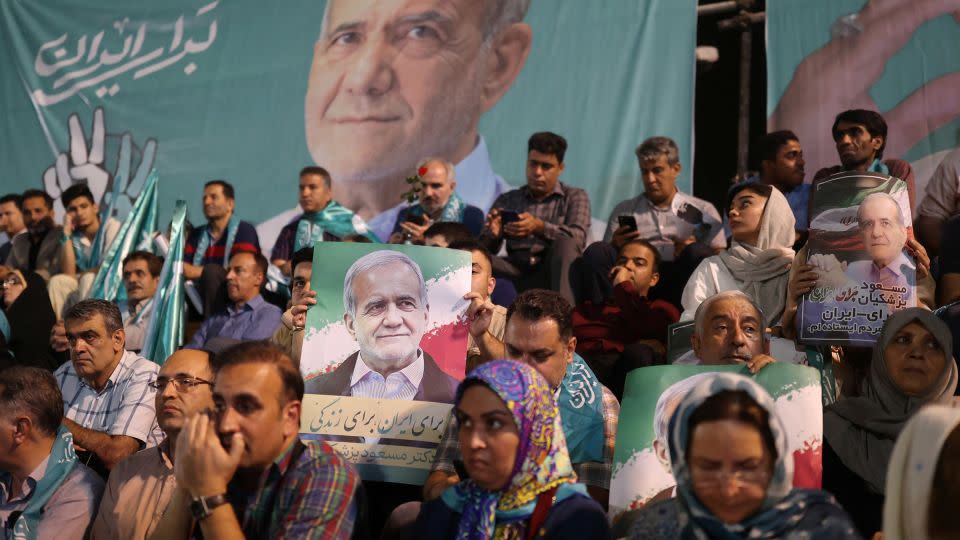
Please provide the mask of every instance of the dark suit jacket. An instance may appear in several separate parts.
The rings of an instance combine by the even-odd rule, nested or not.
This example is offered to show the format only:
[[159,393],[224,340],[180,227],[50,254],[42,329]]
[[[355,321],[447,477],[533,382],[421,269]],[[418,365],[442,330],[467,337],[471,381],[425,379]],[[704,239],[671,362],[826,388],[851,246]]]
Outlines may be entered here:
[[[453,403],[459,382],[441,370],[432,357],[424,351],[424,372],[419,386],[413,399],[417,401],[423,401],[447,403]],[[305,394],[338,395],[348,396],[350,391],[350,381],[359,355],[359,350],[349,356],[345,361],[332,372],[315,377],[305,382]]]

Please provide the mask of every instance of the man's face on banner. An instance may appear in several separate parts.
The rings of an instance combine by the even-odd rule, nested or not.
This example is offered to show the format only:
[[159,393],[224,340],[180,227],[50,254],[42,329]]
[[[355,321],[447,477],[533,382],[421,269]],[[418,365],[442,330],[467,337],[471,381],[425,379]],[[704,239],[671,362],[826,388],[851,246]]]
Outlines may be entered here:
[[858,215],[859,227],[865,250],[876,265],[880,268],[887,266],[899,257],[905,244],[907,235],[905,227],[900,221],[896,202],[883,198],[878,198],[864,201],[861,205]]
[[414,360],[428,321],[428,305],[420,298],[420,283],[414,271],[404,263],[392,263],[360,273],[354,278],[352,286],[356,310],[355,314],[345,313],[344,318],[347,329],[358,343],[361,357],[368,366],[379,372],[400,370]]
[[306,142],[315,161],[329,170],[338,181],[372,180],[391,175],[400,178],[414,168],[416,161],[427,155],[452,156],[466,135],[472,135],[483,108],[482,95],[489,50],[480,46],[483,42],[482,25],[488,3],[474,0],[330,0],[322,34],[315,46],[305,105]]

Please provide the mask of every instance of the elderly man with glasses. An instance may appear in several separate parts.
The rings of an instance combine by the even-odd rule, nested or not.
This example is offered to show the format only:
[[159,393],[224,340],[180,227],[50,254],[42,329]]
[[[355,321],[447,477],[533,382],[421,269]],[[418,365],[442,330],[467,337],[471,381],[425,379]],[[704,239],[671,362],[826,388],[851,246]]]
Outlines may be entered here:
[[158,424],[166,436],[160,445],[142,451],[120,462],[111,473],[92,532],[92,538],[144,539],[152,534],[171,500],[176,488],[173,463],[177,439],[186,418],[213,407],[212,388],[213,373],[210,363],[210,353],[202,350],[183,349],[170,356],[161,368],[155,380],[149,384],[156,390],[155,404]]

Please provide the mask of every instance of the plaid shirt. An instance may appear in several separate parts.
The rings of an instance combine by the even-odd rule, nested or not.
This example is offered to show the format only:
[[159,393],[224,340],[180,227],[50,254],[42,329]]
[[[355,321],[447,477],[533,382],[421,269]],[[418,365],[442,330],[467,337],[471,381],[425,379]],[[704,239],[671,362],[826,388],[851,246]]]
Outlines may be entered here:
[[130,351],[124,351],[123,356],[101,392],[96,391],[78,376],[71,361],[65,362],[55,373],[64,401],[64,416],[82,427],[112,435],[124,435],[137,439],[146,447],[156,446],[165,437],[156,422],[155,403],[155,390],[148,385],[156,376],[159,370],[158,365]]
[[[526,212],[544,221],[544,229],[541,233],[523,238],[506,238],[507,248],[510,259],[529,264],[529,259],[545,251],[553,240],[563,237],[573,238],[582,252],[590,230],[591,214],[589,196],[583,189],[571,187],[558,182],[553,192],[541,201],[535,200],[530,194],[527,186],[512,190],[500,195],[493,204],[493,208],[511,210],[520,213]],[[499,252],[505,237],[496,238],[486,228],[479,239],[493,254]]]
[[[604,489],[609,489],[620,406],[618,400],[610,390],[602,386],[604,426],[604,437],[603,462],[592,462],[574,463],[573,467],[580,481],[585,484]],[[456,469],[454,463],[462,461],[462,457],[459,445],[458,432],[458,426],[452,410],[448,420],[446,430],[438,446],[431,472],[442,471],[448,474],[456,474]]]
[[305,443],[296,439],[263,474],[258,491],[244,493],[233,481],[228,488],[228,498],[241,524],[246,538],[341,539],[351,539],[357,514],[355,496],[360,480],[356,470],[324,441],[309,441]]

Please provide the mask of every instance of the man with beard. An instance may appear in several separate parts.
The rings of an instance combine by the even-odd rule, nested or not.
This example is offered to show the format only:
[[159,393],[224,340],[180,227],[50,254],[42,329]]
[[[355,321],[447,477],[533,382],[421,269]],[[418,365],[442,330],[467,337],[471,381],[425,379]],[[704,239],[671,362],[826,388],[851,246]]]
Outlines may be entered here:
[[478,208],[464,202],[456,192],[457,183],[454,164],[437,158],[427,158],[417,165],[417,176],[421,179],[422,185],[417,204],[405,208],[400,211],[390,237],[390,243],[401,243],[409,241],[415,244],[423,244],[425,233],[434,223],[450,222],[461,223],[467,227],[473,237],[478,237],[484,224],[484,213]]
[[155,405],[158,423],[166,437],[157,447],[144,450],[120,462],[111,473],[92,532],[93,539],[110,539],[119,538],[140,540],[149,537],[155,529],[172,498],[177,485],[174,473],[175,452],[178,438],[187,418],[213,407],[212,389],[213,371],[210,363],[211,353],[204,351],[183,349],[174,353],[165,361],[156,378],[150,385],[156,392]]
[[306,143],[315,162],[327,168],[337,180],[333,196],[368,220],[381,214],[370,222],[374,231],[390,231],[396,220],[401,194],[409,188],[404,180],[421,157],[433,155],[455,164],[460,193],[466,202],[486,210],[498,195],[510,188],[492,169],[485,141],[478,133],[479,118],[507,93],[523,67],[532,45],[532,30],[523,20],[530,0],[477,1],[473,0],[332,0],[327,3],[319,38],[315,45],[305,101]]
[[185,279],[197,281],[199,291],[204,301],[204,314],[208,315],[222,309],[226,302],[224,287],[227,264],[233,254],[242,251],[257,253],[261,252],[256,228],[248,222],[239,220],[235,215],[235,188],[226,180],[212,180],[205,184],[203,194],[203,210],[207,223],[192,230],[185,243],[183,271]]
[[837,116],[831,130],[841,164],[836,166],[819,170],[814,176],[813,185],[830,176],[842,172],[865,172],[892,176],[907,182],[910,208],[914,208],[916,199],[914,173],[909,163],[899,159],[883,159],[883,154],[887,141],[887,124],[882,115],[872,110],[855,109],[841,112]]
[[198,349],[203,348],[216,352],[239,341],[263,340],[269,338],[280,324],[281,312],[279,308],[265,301],[261,294],[261,288],[265,280],[268,262],[260,253],[238,252],[230,258],[227,275],[227,294],[231,303],[223,310],[208,317],[194,335],[186,348]]
[[63,228],[54,224],[53,198],[42,190],[28,190],[23,193],[22,211],[25,224],[27,228],[27,234],[16,236],[6,264],[25,272],[35,272],[46,281],[61,270],[61,244],[63,240]]

